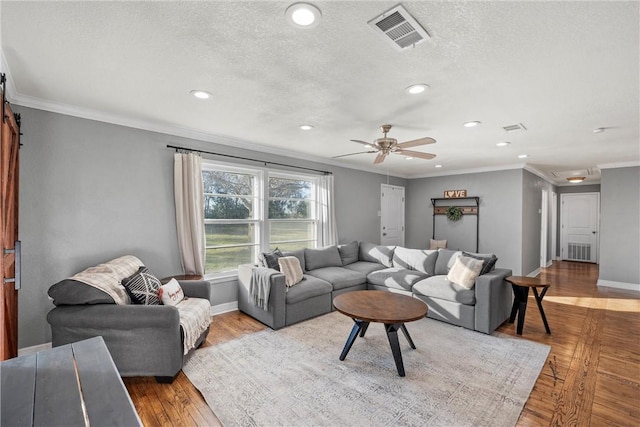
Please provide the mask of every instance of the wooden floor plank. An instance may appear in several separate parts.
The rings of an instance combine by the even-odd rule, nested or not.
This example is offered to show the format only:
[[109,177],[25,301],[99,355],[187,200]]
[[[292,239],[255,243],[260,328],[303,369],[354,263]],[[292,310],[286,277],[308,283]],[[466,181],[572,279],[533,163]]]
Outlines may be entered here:
[[[522,337],[516,335],[514,324],[504,323],[497,331],[510,335],[550,345],[551,351],[517,423],[519,427],[575,424],[581,426],[640,426],[639,403],[640,389],[640,293],[614,289],[597,287],[598,266],[594,264],[571,262],[554,262],[550,268],[542,269],[540,276],[552,284],[543,301],[543,305],[553,334],[547,335],[531,295]],[[171,425],[220,426],[219,421],[196,389],[181,372],[172,384],[157,384],[153,378],[126,378],[124,382],[131,395],[141,419],[146,426]],[[236,310],[212,317],[211,330],[203,346],[212,346],[265,329],[264,325]],[[165,402],[172,409],[164,411]]]

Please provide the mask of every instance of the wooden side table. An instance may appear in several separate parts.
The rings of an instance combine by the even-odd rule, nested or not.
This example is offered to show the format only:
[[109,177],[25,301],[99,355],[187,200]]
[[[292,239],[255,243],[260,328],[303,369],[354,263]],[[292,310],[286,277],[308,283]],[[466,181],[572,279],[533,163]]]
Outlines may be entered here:
[[[529,289],[533,289],[534,296],[545,327],[547,335],[551,333],[542,305],[542,300],[551,285],[537,278],[521,276],[508,276],[505,280],[512,284],[514,295],[514,300],[510,317],[509,322],[513,324],[517,313],[518,315],[517,334],[522,336],[525,315],[527,304]],[[543,288],[540,294],[538,288]]]

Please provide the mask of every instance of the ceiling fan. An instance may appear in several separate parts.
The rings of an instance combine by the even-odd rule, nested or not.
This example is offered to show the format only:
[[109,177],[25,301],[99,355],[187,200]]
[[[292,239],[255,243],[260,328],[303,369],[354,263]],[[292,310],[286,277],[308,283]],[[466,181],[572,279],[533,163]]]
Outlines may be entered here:
[[429,160],[434,158],[435,154],[406,150],[406,148],[435,143],[435,139],[428,137],[421,138],[400,143],[394,138],[386,137],[392,126],[392,125],[384,124],[380,128],[384,136],[375,140],[372,144],[361,140],[352,140],[350,141],[365,145],[366,148],[370,148],[370,150],[366,151],[336,156],[332,158],[337,158],[366,153],[378,153],[373,163],[378,164],[382,163],[387,156],[391,153]]

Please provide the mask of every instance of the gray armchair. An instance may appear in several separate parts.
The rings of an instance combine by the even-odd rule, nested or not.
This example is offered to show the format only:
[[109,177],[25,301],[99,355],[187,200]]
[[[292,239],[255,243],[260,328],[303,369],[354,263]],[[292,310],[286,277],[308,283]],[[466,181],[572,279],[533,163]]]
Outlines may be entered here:
[[[179,372],[187,355],[183,355],[183,332],[180,325],[180,315],[178,309],[172,306],[158,305],[117,305],[109,295],[86,284],[71,280],[65,280],[54,285],[48,291],[57,306],[47,314],[47,320],[52,330],[52,343],[54,347],[98,336],[102,336],[121,376],[155,376],[159,382],[171,382]],[[186,297],[210,299],[210,283],[206,281],[179,281]],[[208,327],[190,351],[200,346],[209,332]]]

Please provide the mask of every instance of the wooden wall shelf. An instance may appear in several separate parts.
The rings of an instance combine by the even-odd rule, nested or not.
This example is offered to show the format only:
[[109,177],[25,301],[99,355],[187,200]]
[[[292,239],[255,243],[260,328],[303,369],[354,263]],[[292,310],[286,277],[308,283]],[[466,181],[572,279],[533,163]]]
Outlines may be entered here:
[[[461,210],[463,215],[474,215],[476,218],[476,253],[479,249],[479,211],[480,197],[465,197],[463,198],[432,198],[431,200],[433,207],[433,224],[432,231],[433,239],[435,239],[435,219],[436,215],[446,215],[446,210],[451,206],[458,206]],[[466,206],[454,204],[452,202],[458,200],[463,201],[472,200],[476,203],[472,206]],[[438,204],[444,201],[446,201],[447,205]]]

